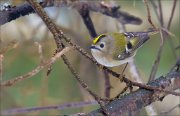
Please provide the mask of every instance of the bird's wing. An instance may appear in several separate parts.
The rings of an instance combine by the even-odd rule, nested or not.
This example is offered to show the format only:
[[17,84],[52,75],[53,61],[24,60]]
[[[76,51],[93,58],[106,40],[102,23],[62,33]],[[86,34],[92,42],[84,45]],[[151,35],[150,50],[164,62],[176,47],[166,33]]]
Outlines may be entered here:
[[121,60],[123,60],[132,56],[134,56],[135,53],[137,49],[143,45],[148,39],[149,41],[149,36],[147,32],[127,32],[123,34],[126,36],[127,40],[126,45],[126,49],[120,54],[118,58]]
[[128,40],[127,39],[128,43],[127,41],[127,48],[128,46],[128,44],[131,44],[129,46],[131,46],[133,47],[128,49],[130,50],[128,51],[133,52],[140,47],[148,40],[149,40],[149,36],[147,32],[126,32],[128,33],[124,33]]

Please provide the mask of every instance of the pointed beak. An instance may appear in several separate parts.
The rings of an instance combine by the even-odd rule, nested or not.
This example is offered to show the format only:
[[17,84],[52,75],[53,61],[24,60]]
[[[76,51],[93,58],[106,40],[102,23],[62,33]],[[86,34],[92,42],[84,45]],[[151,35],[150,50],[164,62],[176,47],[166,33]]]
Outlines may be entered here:
[[92,45],[90,48],[91,49],[95,49],[99,51],[102,51],[100,49],[95,46]]
[[93,46],[88,47],[91,49],[95,49],[97,47]]

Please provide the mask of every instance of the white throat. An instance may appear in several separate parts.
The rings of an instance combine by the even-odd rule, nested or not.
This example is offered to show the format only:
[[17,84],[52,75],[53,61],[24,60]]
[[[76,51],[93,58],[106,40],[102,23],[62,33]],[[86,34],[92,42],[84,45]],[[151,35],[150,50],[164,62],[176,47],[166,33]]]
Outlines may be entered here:
[[100,55],[100,51],[93,49],[91,49],[91,52],[93,56],[96,60],[96,61],[102,65],[106,66],[107,67],[113,67],[121,65],[128,62],[132,61],[132,57],[127,58],[124,60],[115,60],[110,57],[105,56],[107,57]]

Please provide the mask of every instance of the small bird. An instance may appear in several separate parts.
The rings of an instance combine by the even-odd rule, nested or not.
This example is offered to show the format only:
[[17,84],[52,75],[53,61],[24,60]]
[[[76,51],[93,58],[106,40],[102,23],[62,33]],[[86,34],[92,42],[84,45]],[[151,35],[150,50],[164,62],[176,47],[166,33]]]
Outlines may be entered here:
[[132,61],[132,60],[136,53],[137,49],[141,47],[146,41],[150,39],[150,35],[157,33],[157,31],[155,30],[149,30],[151,31],[143,32],[136,32],[114,33],[116,32],[110,33],[102,34],[97,37],[93,40],[93,43],[90,48],[91,50],[92,55],[97,61],[99,63],[105,66],[110,67],[118,66],[125,63]]

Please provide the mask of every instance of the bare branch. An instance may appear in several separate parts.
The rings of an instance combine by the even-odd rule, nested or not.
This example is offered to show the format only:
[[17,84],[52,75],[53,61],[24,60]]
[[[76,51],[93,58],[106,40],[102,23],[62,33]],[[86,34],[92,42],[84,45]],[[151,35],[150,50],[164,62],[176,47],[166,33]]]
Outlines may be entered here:
[[[171,23],[173,18],[176,6],[177,0],[174,0],[173,7],[172,8],[171,15],[168,22],[167,29],[170,30]],[[168,38],[168,42],[170,46],[170,47],[175,58],[177,59],[177,55],[175,51],[176,51],[172,40],[171,37],[169,40]]]
[[97,102],[95,101],[84,101],[80,102],[77,102],[67,103],[59,105],[45,106],[39,107],[41,106],[37,107],[23,108],[9,109],[11,110],[2,111],[2,113],[0,114],[5,115],[10,115],[14,114],[13,115],[22,113],[26,113],[38,111],[53,110],[61,110],[70,108],[74,108],[83,107],[91,105],[97,105]]
[[[159,101],[159,100],[162,101],[163,99],[167,94],[168,93],[165,93],[157,91],[151,91],[144,89],[138,89],[138,90],[129,94],[123,96],[118,99],[115,100],[105,106],[105,107],[110,114],[111,115],[115,115],[119,114],[124,115],[128,115],[133,114],[146,106],[152,103],[152,102]],[[147,84],[153,87],[162,87],[166,90],[172,91],[180,88],[180,72],[173,71],[173,72],[168,73],[165,77],[163,76]],[[102,115],[102,114],[99,108],[98,110],[93,111],[88,114],[89,115]]]
[[149,81],[155,80],[154,79],[159,65],[160,61],[160,59],[161,55],[164,44],[164,35],[161,29],[160,33],[161,41],[158,51],[157,55],[156,60],[155,60],[153,65],[152,68],[149,78]]
[[[131,75],[131,78],[135,78],[133,80],[137,81],[135,82],[143,83],[142,77],[140,75],[136,65],[134,61],[134,60],[130,62],[129,63],[129,67]],[[147,114],[152,115],[157,115],[157,113],[154,107],[153,108],[153,104],[148,105],[150,106],[145,107]]]
[[160,19],[159,20],[162,28],[163,26],[164,28],[164,20],[163,16],[162,7],[161,0],[158,0],[159,10],[159,17]]
[[[162,14],[162,10],[159,9],[161,8],[156,6],[158,5],[156,5],[154,0],[150,0],[151,3],[154,9],[156,15],[160,24],[162,24],[161,21],[163,19],[160,19],[160,13],[157,12],[160,11],[161,11]],[[170,26],[174,15],[176,4],[177,0],[174,0],[173,7],[172,8],[171,15],[168,22],[167,30],[170,30]],[[170,47],[175,58],[177,59],[177,55],[175,51],[176,51],[172,40],[171,38],[169,39],[167,39]],[[168,34],[169,35],[171,36],[171,34],[166,31]],[[158,6],[161,6],[160,0],[159,3],[160,5]]]
[[158,19],[159,22],[160,20],[159,13],[158,12],[158,8],[154,0],[150,0],[151,3],[154,9],[154,11]]
[[83,5],[81,9],[79,9],[79,13],[81,16],[83,20],[85,25],[89,32],[92,38],[91,39],[95,38],[97,35],[97,34],[94,27],[93,23],[89,14],[89,8],[88,10],[87,5],[84,5],[84,7]]
[[44,68],[55,62],[58,58],[67,52],[71,49],[71,47],[67,47],[65,48],[60,52],[55,55],[55,56],[50,59],[45,63],[41,64],[31,71],[27,73],[24,75],[17,77],[14,78],[14,79],[3,82],[0,84],[0,87],[8,87],[13,85],[17,83],[18,82],[22,81],[22,80],[30,78],[35,75],[39,72]]
[[0,11],[0,25],[2,25],[6,23],[16,19],[22,16],[24,16],[34,12],[34,11],[30,5],[26,3],[23,3],[25,4],[21,4],[20,6],[10,8],[9,10],[5,11]]
[[[99,2],[89,1],[71,1],[67,0],[61,1],[56,1],[56,0],[52,2],[47,4],[43,2],[40,2],[40,3],[43,8],[52,6],[63,7],[70,7],[74,8],[78,10],[82,7],[86,6],[88,10],[95,12],[99,12],[105,15],[110,16],[117,19],[119,21],[124,24],[134,24],[138,25],[142,23],[142,21],[141,19],[119,10],[118,11],[119,7],[116,7],[112,6],[106,7]],[[34,11],[28,3],[25,3],[18,6],[14,7],[13,7],[6,11],[0,11],[0,25],[2,25],[6,23],[16,19],[22,16],[29,15],[27,14],[34,13]]]
[[148,16],[147,15],[148,19],[148,20],[151,25],[155,30],[156,28],[156,27],[153,23],[151,19],[151,16],[149,6],[147,0],[144,0],[145,5],[146,5]]
[[105,89],[104,94],[106,98],[110,98],[110,91],[112,87],[110,83],[110,78],[108,73],[106,72],[108,71],[104,71],[104,78],[105,82],[104,86],[105,84]]
[[[160,60],[160,58],[164,44],[164,42],[167,37],[163,31],[163,29],[160,30],[161,41],[160,46],[158,50],[157,56],[154,62],[149,78],[149,81],[151,81],[155,78],[156,72],[157,72]],[[161,24],[161,28],[164,28],[164,22],[162,8],[161,2],[162,1],[158,0],[159,10],[159,18],[160,16],[159,21]],[[170,18],[168,24],[169,29],[170,27],[171,21],[173,17],[174,14],[176,1],[175,1],[173,5],[173,6]],[[169,40],[169,43],[175,57],[176,57],[176,55],[175,51],[174,46],[171,40]],[[167,30],[169,30],[168,28]]]
[[173,18],[176,6],[177,0],[174,0],[173,6],[170,18],[169,19],[167,29],[170,30],[170,26]]

